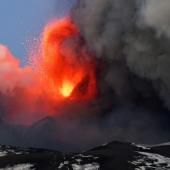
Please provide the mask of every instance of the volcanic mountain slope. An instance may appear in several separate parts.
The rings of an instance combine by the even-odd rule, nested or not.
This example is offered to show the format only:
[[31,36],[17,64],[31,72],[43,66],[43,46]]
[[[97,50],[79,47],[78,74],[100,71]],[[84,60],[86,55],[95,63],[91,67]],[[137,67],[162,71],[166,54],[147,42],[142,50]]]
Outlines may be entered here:
[[36,149],[29,148],[29,149],[18,148],[9,146],[1,145],[0,148],[0,170],[5,170],[3,169],[10,170],[115,170],[170,170],[170,144],[168,143],[154,146],[146,147],[129,143],[116,142],[112,142],[81,153],[71,153],[67,154],[52,150]]

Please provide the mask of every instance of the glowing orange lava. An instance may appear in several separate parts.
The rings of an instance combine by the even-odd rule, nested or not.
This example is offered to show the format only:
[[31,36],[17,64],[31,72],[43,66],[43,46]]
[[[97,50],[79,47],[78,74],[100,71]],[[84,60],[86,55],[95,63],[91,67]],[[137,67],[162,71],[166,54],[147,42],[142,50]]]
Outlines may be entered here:
[[61,88],[60,89],[61,94],[65,97],[69,97],[72,92],[74,88],[74,85],[69,82],[64,82]]
[[87,51],[87,50],[83,44],[79,34],[79,31],[73,22],[69,18],[65,18],[58,21],[52,22],[45,27],[42,37],[41,51],[42,49],[41,69],[43,80],[43,84],[45,84],[45,91],[47,91],[47,94],[56,99],[59,100],[63,98],[80,99],[89,99],[95,96],[96,90],[95,65],[94,61]]
[[30,53],[30,61],[31,65],[27,65],[23,67],[20,66],[20,61],[10,53],[7,47],[0,45],[0,97],[1,101],[0,104],[3,110],[5,110],[4,120],[14,123],[22,123],[28,125],[47,116],[56,115],[60,114],[60,110],[67,108],[67,104],[72,106],[80,103],[88,101],[94,98],[96,94],[96,68],[95,59],[91,56],[86,47],[83,39],[81,38],[80,33],[76,26],[69,17],[47,24],[42,34],[41,40],[38,44],[34,46]]

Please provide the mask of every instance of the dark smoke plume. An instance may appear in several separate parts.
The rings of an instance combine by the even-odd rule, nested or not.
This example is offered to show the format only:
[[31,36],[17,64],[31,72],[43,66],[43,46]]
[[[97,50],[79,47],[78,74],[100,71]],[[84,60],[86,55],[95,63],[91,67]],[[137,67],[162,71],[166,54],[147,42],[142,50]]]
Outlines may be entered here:
[[[123,131],[123,133],[115,129],[113,121],[112,127],[115,131],[113,133],[118,134],[115,138],[121,138],[125,137],[124,133],[128,134],[124,140],[133,140],[132,137],[139,142],[160,142],[169,139],[169,115],[170,104],[169,101],[170,97],[169,70],[170,67],[169,58],[170,53],[169,48],[170,43],[169,34],[169,19],[170,15],[169,10],[169,1],[151,0],[144,0],[140,1],[136,0],[96,0],[92,1],[88,0],[80,0],[72,13],[72,15],[76,23],[79,27],[88,47],[105,66],[102,69],[102,73],[98,80],[101,84],[100,91],[106,93],[110,87],[114,101],[112,105],[112,109],[111,113],[113,120],[126,119],[123,117],[128,116],[124,123],[129,125]],[[118,107],[125,107],[123,116],[120,112],[114,109]],[[121,130],[123,125],[122,123],[117,123]],[[149,128],[151,131],[151,135],[146,134]],[[157,140],[153,138],[154,134],[157,134]],[[150,128],[149,124],[156,124]],[[129,107],[134,109],[129,112]],[[144,131],[139,130],[139,125]],[[131,128],[136,132],[136,133],[131,132]],[[140,131],[143,134],[138,135]],[[109,97],[107,101],[111,101]],[[147,136],[153,136],[150,138]],[[137,122],[137,124],[132,122]]]

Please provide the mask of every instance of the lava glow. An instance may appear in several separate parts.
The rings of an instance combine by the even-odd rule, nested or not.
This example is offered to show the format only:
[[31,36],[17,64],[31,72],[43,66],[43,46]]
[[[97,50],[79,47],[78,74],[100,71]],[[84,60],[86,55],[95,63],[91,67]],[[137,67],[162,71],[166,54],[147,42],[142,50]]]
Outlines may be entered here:
[[[42,37],[41,50],[42,48],[42,60],[37,63],[41,66],[41,71],[44,83],[45,83],[47,88],[48,94],[58,100],[69,97],[73,99],[86,99],[94,97],[96,90],[95,69],[95,65],[88,53],[85,47],[82,43],[80,38],[79,31],[71,20],[67,18],[61,20],[52,22],[45,27]],[[84,88],[79,87],[84,85]],[[85,81],[83,80],[88,79]]]
[[71,94],[74,88],[74,85],[69,82],[64,82],[61,88],[60,89],[61,94],[65,97],[69,97]]
[[79,31],[73,22],[69,18],[66,18],[48,23],[42,34],[40,44],[39,42],[38,48],[34,49],[30,58],[33,59],[30,65],[27,65],[21,68],[19,59],[13,56],[5,46],[0,45],[0,106],[5,113],[4,118],[8,122],[30,124],[46,116],[56,116],[60,114],[57,108],[67,107],[65,103],[79,103],[79,101],[88,101],[94,98],[96,93],[96,76],[95,71],[96,69],[94,59],[89,53],[79,33]]

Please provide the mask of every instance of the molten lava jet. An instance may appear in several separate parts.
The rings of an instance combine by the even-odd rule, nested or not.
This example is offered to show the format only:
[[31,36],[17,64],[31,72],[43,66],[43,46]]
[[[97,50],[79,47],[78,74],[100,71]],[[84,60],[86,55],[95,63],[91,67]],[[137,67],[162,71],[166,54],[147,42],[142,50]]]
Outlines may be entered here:
[[17,60],[4,45],[0,45],[0,113],[3,112],[3,118],[9,122],[15,123],[30,124],[46,116],[56,116],[61,115],[63,109],[68,108],[67,104],[72,105],[80,103],[80,101],[85,102],[94,98],[96,93],[96,68],[95,61],[87,49],[78,29],[77,28],[70,18],[65,18],[60,20],[54,21],[48,24],[45,28],[40,39],[41,40],[38,45],[33,48],[30,58],[32,63],[21,68],[18,58]]
[[79,31],[74,23],[68,18],[67,18],[52,22],[45,27],[42,37],[41,47],[42,53],[42,57],[38,64],[40,65],[42,77],[46,88],[47,94],[54,99],[58,100],[66,98],[75,99],[89,99],[95,96],[96,90],[95,65],[95,64],[88,52],[85,46],[83,41],[80,37]]

